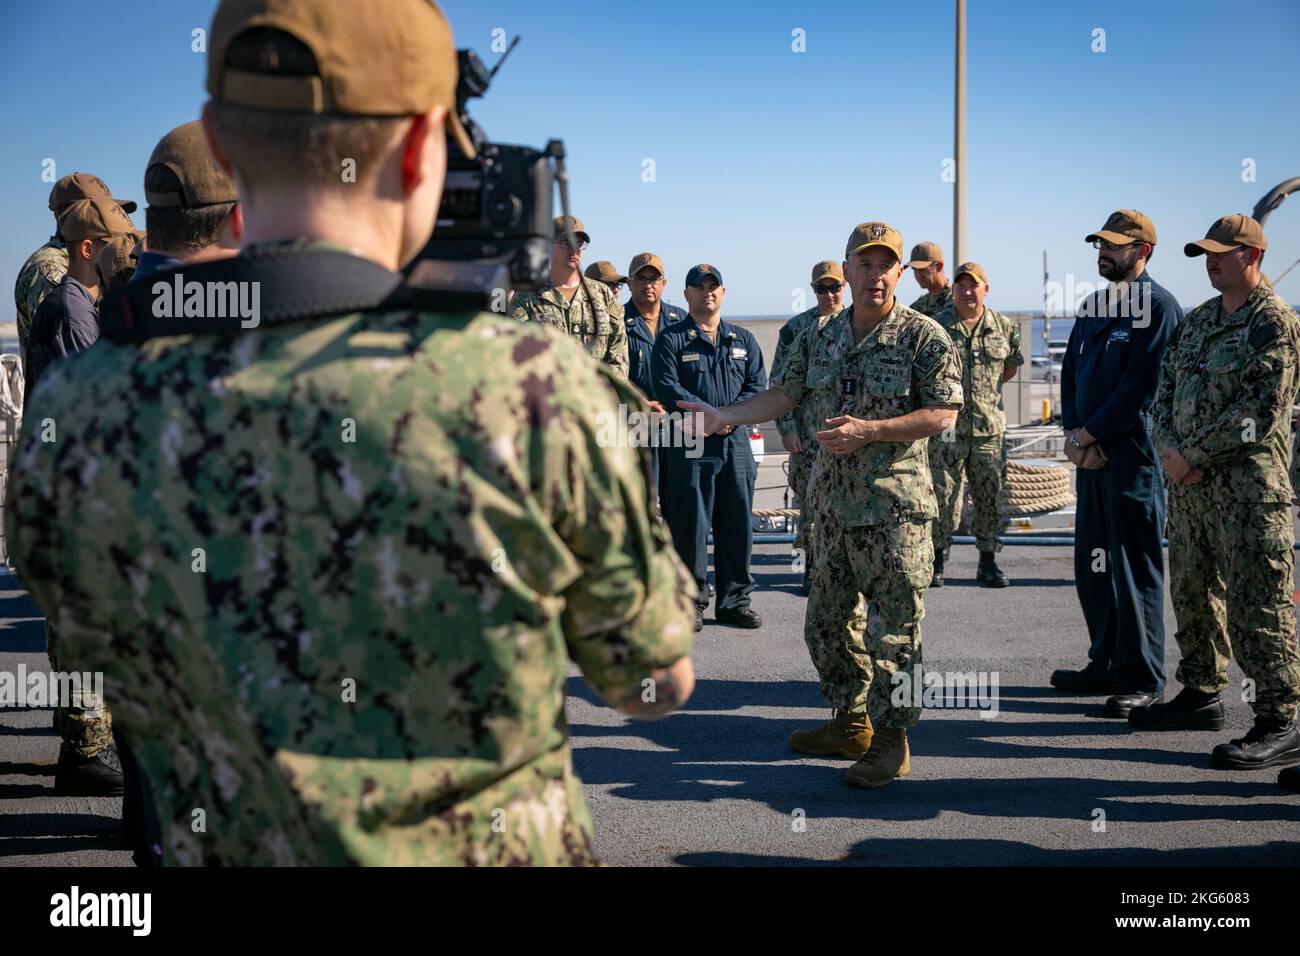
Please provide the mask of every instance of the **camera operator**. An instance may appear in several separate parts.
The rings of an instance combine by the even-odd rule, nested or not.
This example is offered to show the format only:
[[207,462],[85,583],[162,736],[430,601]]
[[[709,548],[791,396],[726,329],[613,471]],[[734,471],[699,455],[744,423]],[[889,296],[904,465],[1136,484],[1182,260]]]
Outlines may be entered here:
[[[112,704],[155,791],[165,864],[592,864],[591,826],[562,720],[568,653],[603,700],[633,717],[655,718],[679,706],[693,689],[691,581],[649,508],[639,451],[597,442],[598,417],[640,397],[566,338],[495,314],[450,307],[447,293],[403,283],[397,270],[426,246],[440,202],[449,136],[468,157],[475,152],[456,113],[457,65],[448,23],[430,0],[221,0],[211,24],[204,123],[215,159],[235,180],[245,223],[238,257],[183,267],[192,288],[260,296],[260,314],[157,317],[157,283],[131,283],[105,301],[100,346],[51,368],[30,413],[59,423],[57,443],[25,429],[5,529],[34,600],[64,632],[69,666],[106,673]],[[339,176],[344,160],[355,162],[355,182]],[[190,826],[197,807],[206,808],[206,828]]]

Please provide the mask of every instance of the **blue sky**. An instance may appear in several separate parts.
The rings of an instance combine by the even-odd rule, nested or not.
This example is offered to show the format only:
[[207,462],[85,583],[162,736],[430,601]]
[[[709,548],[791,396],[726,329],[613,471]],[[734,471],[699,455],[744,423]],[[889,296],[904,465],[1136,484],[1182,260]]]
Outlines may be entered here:
[[[906,244],[935,239],[952,258],[952,185],[942,180],[943,161],[952,155],[953,19],[949,1],[918,8],[869,0],[849,3],[536,3],[457,0],[443,4],[460,46],[472,46],[490,64],[494,28],[524,37],[487,96],[470,108],[493,140],[541,146],[551,136],[567,142],[574,208],[594,238],[586,260],[611,259],[622,269],[639,250],[655,250],[668,265],[670,301],[682,302],[680,287],[688,266],[706,260],[723,272],[728,290],[724,314],[789,314],[815,260],[840,257],[854,223],[879,218],[899,228]],[[1300,129],[1293,97],[1300,86],[1300,2],[1267,0],[1239,6],[1195,0],[1061,2],[968,0],[968,256],[983,263],[991,280],[990,305],[1007,310],[1036,309],[1042,302],[1042,250],[1056,281],[1096,281],[1095,253],[1081,240],[1115,208],[1135,207],[1153,218],[1161,239],[1150,271],[1186,305],[1211,296],[1202,263],[1182,256],[1181,243],[1202,236],[1215,217],[1252,208],[1269,187],[1300,173]],[[162,133],[196,116],[203,101],[204,55],[191,51],[191,30],[210,25],[213,0],[48,0],[39,6],[8,2],[0,6],[0,128],[10,131],[0,158],[0,196],[11,224],[0,237],[0,275],[15,276],[23,261],[53,230],[41,162],[53,158],[59,175],[82,169],[104,177],[116,194],[141,202],[144,163]],[[1265,271],[1275,275],[1300,256],[1299,195],[1272,214]],[[1278,286],[1291,302],[1300,301],[1300,267]],[[905,302],[920,292],[910,275],[901,284]],[[792,51],[794,30],[804,30],[806,52]],[[1093,52],[1095,29],[1105,30],[1105,52]],[[646,159],[654,160],[655,182],[642,181]],[[1255,182],[1242,181],[1246,159],[1254,160]],[[6,292],[0,318],[14,313]]]

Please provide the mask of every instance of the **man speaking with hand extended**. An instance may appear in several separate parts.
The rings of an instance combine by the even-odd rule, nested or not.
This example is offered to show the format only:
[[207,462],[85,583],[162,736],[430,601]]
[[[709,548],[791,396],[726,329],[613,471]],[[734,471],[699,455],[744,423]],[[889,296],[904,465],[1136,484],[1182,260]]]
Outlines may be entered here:
[[909,690],[920,686],[922,594],[931,579],[933,555],[929,524],[938,515],[926,456],[926,439],[952,424],[963,401],[960,364],[949,337],[935,321],[896,302],[895,289],[902,276],[902,236],[883,222],[865,222],[854,228],[846,247],[844,267],[854,302],[819,328],[806,328],[768,391],[722,410],[700,402],[678,402],[680,408],[701,413],[699,424],[707,434],[739,424],[764,422],[811,401],[826,425],[815,437],[826,453],[816,457],[809,504],[820,531],[811,558],[811,588],[804,633],[824,694],[834,710],[832,720],[816,730],[794,732],[790,746],[800,753],[858,759],[846,776],[851,784],[872,788],[886,785],[910,770],[906,730],[920,718],[920,703]]

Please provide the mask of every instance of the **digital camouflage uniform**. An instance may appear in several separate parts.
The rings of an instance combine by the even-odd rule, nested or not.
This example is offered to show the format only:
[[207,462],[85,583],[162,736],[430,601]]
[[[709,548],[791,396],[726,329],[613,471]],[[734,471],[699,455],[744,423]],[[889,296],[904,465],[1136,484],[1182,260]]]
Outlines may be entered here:
[[951,307],[953,300],[953,285],[950,281],[944,288],[937,293],[924,293],[908,307],[932,318],[945,309]]
[[1234,313],[1225,316],[1220,295],[1190,312],[1171,337],[1164,356],[1154,410],[1155,448],[1177,448],[1191,467],[1203,470],[1203,480],[1192,486],[1170,483],[1168,528],[1171,589],[1181,658],[1176,677],[1184,686],[1207,693],[1226,690],[1228,663],[1233,657],[1255,686],[1255,716],[1293,720],[1300,700],[1300,659],[1297,650],[1293,587],[1293,534],[1290,507],[1290,410],[1296,395],[1300,360],[1300,323],[1287,304],[1262,283]]
[[33,316],[45,295],[60,284],[68,269],[68,254],[62,244],[53,238],[29,257],[21,268],[15,287],[16,322],[19,347],[24,373],[28,370],[27,344]]
[[[922,595],[931,578],[933,557],[930,526],[937,514],[923,439],[911,442],[873,442],[849,455],[818,454],[814,465],[811,498],[818,529],[810,567],[811,590],[806,617],[805,638],[826,699],[835,710],[869,714],[873,726],[904,729],[918,721],[920,707],[893,707],[891,700],[894,673],[920,687]],[[772,383],[799,406],[812,401],[817,415],[846,415],[869,420],[893,419],[924,407],[962,404],[961,369],[956,352],[942,326],[897,303],[880,325],[855,346],[851,327],[852,307],[845,307],[816,332],[810,326]]]
[[[112,743],[112,718],[108,709],[97,695],[83,686],[79,693],[74,693],[66,706],[57,706],[53,712],[52,725],[61,742],[61,749],[83,758],[93,757]],[[58,634],[48,619],[43,624],[50,667],[54,672],[86,670],[76,666],[60,667]]]
[[577,289],[571,303],[553,286],[548,286],[538,292],[517,292],[512,299],[512,317],[519,320],[549,323],[580,340],[588,353],[626,377],[629,370],[628,342],[623,320],[623,308],[609,287],[598,281],[584,277],[582,281],[590,295],[590,303],[582,287]]
[[[133,346],[105,341],[54,366],[33,397],[32,416],[57,422],[57,441],[42,444],[37,428],[25,431],[5,526],[25,582],[60,633],[59,655],[79,669],[104,670],[107,694],[154,791],[168,864],[582,864],[594,862],[589,819],[567,741],[563,693],[570,658],[607,700],[642,693],[642,679],[691,651],[694,590],[659,521],[650,517],[645,458],[635,449],[596,441],[602,415],[642,402],[630,387],[560,336],[492,314],[444,314],[405,310],[339,315],[209,335],[154,338]],[[205,810],[206,827],[196,832],[194,810]]]
[[929,438],[928,453],[939,515],[934,527],[935,552],[946,559],[962,510],[964,481],[968,480],[974,509],[973,529],[979,552],[995,552],[1002,549],[997,535],[1000,515],[999,506],[1005,471],[1005,414],[999,406],[1004,371],[1023,365],[1018,326],[987,306],[973,329],[967,329],[951,305],[933,317],[945,329],[961,357],[964,403],[954,429]]
[[[819,448],[814,434],[825,427],[823,420],[817,417],[812,403],[808,402],[779,417],[776,423],[782,437],[793,434],[798,437],[802,451],[790,455],[788,461],[788,482],[802,511],[794,547],[807,551],[810,542],[811,512],[807,505],[808,486],[814,461]],[[772,367],[773,379],[784,365],[800,334],[807,328],[814,326],[820,329],[831,316],[820,316],[816,306],[791,318],[781,327]]]

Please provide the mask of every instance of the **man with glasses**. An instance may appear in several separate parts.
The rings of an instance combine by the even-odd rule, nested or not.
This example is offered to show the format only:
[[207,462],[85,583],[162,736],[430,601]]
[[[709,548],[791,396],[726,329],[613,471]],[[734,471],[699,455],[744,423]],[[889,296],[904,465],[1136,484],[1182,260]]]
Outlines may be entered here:
[[998,541],[999,503],[1005,472],[1005,415],[1001,407],[1001,389],[1023,363],[1018,326],[984,304],[989,288],[987,276],[979,263],[965,262],[956,269],[954,303],[933,317],[947,332],[961,358],[965,401],[954,428],[929,439],[928,454],[939,514],[934,526],[934,568],[930,586],[942,586],[946,560],[962,507],[961,487],[968,478],[974,510],[973,530],[979,555],[977,582],[983,586],[1001,588],[1010,584],[994,559],[1002,544]]
[[708,434],[740,424],[767,422],[810,400],[833,414],[816,437],[822,452],[815,460],[813,482],[817,527],[804,636],[834,717],[821,728],[790,734],[790,747],[800,753],[858,759],[845,778],[855,786],[878,788],[908,774],[911,760],[906,732],[921,715],[921,632],[924,588],[930,580],[932,557],[931,523],[938,514],[927,464],[925,439],[952,425],[963,402],[961,362],[949,337],[934,320],[902,306],[895,293],[903,272],[901,234],[883,222],[864,222],[853,229],[846,246],[844,270],[852,292],[853,308],[843,309],[818,330],[807,328],[771,388],[740,404],[720,409],[703,402],[681,402],[687,410],[701,412],[701,428]]
[[1300,666],[1292,592],[1294,568],[1290,477],[1291,409],[1300,379],[1300,320],[1259,271],[1267,240],[1257,220],[1237,213],[1217,220],[1203,239],[1184,246],[1187,257],[1206,255],[1207,276],[1220,295],[1196,307],[1173,334],[1164,355],[1155,406],[1154,435],[1170,483],[1169,552],[1172,597],[1181,657],[1177,677],[1184,689],[1171,701],[1132,710],[1129,722],[1144,730],[1216,730],[1226,723],[1221,694],[1228,688],[1228,663],[1235,658],[1246,678],[1242,694],[1255,713],[1254,727],[1242,737],[1213,748],[1211,763],[1221,769],[1256,769],[1300,763],[1300,733],[1295,724],[1300,693]]
[[1120,719],[1157,698],[1165,684],[1164,561],[1165,492],[1152,437],[1151,412],[1165,348],[1183,316],[1175,298],[1151,278],[1147,268],[1158,238],[1152,221],[1136,209],[1112,212],[1101,229],[1085,237],[1097,250],[1098,271],[1111,285],[1079,304],[1062,365],[1062,425],[1066,435],[1065,455],[1078,467],[1074,564],[1077,591],[1090,638],[1089,664],[1081,670],[1057,670],[1051,677],[1052,686],[1069,693],[1110,695],[1103,714]]
[[[815,435],[824,425],[811,401],[777,418],[777,426],[785,449],[789,455],[788,468],[788,483],[798,502],[801,514],[795,546],[803,552],[804,562],[801,589],[805,597],[809,592],[808,552],[811,545],[811,528],[812,510],[808,497],[809,483],[814,459],[818,448]],[[813,266],[811,280],[817,304],[787,321],[780,330],[771,376],[776,377],[786,362],[797,338],[807,328],[814,325],[820,330],[829,318],[841,309],[845,284],[843,271],[838,261],[824,260]]]
[[919,243],[913,247],[910,260],[905,268],[912,269],[917,282],[926,292],[911,304],[910,308],[932,317],[952,304],[953,296],[953,289],[944,273],[944,260],[942,251],[938,245],[929,241]]
[[[630,299],[624,308],[629,360],[628,380],[645,395],[652,411],[664,412],[663,405],[656,400],[651,374],[651,358],[656,340],[663,330],[687,318],[687,312],[662,300],[666,279],[662,260],[652,252],[643,252],[633,257],[628,268]],[[662,502],[666,492],[667,447],[660,445],[652,456],[653,481]]]
[[585,271],[585,277],[598,281],[607,286],[616,298],[620,295],[622,287],[627,281],[628,277],[619,273],[611,261],[605,260],[600,260],[589,266]]
[[[626,377],[628,372],[628,345],[623,322],[623,312],[616,295],[601,281],[584,277],[581,272],[582,254],[591,242],[582,221],[574,217],[557,216],[553,221],[553,242],[551,252],[550,282],[537,292],[517,292],[512,299],[512,316],[522,321],[546,322],[579,339],[591,355]],[[568,236],[570,229],[577,241],[577,249],[570,246]]]

